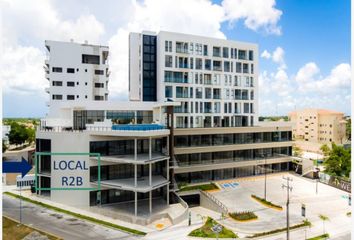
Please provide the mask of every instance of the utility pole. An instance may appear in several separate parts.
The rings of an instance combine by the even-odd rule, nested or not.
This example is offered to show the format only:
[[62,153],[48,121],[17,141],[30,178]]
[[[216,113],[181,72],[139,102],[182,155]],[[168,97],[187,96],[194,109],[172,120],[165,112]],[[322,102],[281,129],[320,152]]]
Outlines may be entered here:
[[289,202],[290,204],[289,196],[289,192],[292,191],[293,187],[290,186],[289,182],[293,181],[293,179],[289,177],[283,177],[283,179],[287,181],[286,185],[284,184],[282,184],[282,188],[284,189],[285,187],[287,190],[287,201],[286,205],[287,209],[286,211],[287,225],[287,240],[290,240],[289,223]]
[[265,168],[264,166],[265,171],[265,175],[264,190],[264,199],[266,200],[267,183],[267,154],[264,154],[265,164]]

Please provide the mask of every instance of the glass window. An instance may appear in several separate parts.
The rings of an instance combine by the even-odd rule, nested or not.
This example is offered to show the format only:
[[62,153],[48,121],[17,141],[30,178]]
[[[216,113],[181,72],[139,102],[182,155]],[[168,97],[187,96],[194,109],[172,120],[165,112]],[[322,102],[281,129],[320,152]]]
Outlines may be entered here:
[[168,98],[173,98],[173,90],[172,86],[165,86],[165,97]]

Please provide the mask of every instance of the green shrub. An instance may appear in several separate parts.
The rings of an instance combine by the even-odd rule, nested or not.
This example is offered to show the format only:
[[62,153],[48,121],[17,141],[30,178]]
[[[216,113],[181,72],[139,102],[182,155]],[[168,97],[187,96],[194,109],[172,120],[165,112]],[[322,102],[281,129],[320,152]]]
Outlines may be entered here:
[[[196,237],[209,238],[215,238],[218,236],[210,229],[216,224],[218,224],[215,220],[210,217],[208,217],[206,223],[201,227],[192,231],[188,236]],[[218,235],[219,238],[238,238],[238,237],[235,233],[221,225],[222,226],[222,230]]]
[[273,202],[268,201],[263,198],[261,198],[255,195],[251,195],[251,197],[259,202],[263,203],[263,204],[268,206],[271,207],[276,208],[281,210],[283,209],[282,206],[271,203]]
[[178,191],[183,191],[200,190],[205,191],[210,190],[219,189],[214,183],[211,183],[207,184],[197,185],[191,186],[187,186],[183,187]]
[[237,212],[231,213],[229,214],[231,218],[232,218],[238,221],[243,221],[256,219],[259,217],[256,214],[250,211],[246,211],[242,212]]
[[329,234],[327,232],[326,234],[322,234],[322,235],[310,238],[306,239],[309,240],[321,240],[328,239],[329,238]]
[[[250,237],[250,238],[254,238],[264,236],[273,234],[285,231],[288,229],[285,227],[283,228],[272,230],[267,232],[257,233],[251,236]],[[311,226],[312,225],[310,221],[306,220],[304,221],[303,222],[303,223],[295,225],[289,227],[290,230],[307,226]]]

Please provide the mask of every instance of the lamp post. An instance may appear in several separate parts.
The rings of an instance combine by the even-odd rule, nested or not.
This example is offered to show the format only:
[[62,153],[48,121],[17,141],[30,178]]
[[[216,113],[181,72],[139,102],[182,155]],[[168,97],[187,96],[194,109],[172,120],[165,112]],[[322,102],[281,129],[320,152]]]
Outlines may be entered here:
[[290,238],[290,234],[289,229],[290,231],[289,222],[289,202],[290,204],[289,195],[289,191],[292,191],[293,188],[290,186],[289,182],[292,181],[292,178],[288,177],[284,178],[283,176],[283,179],[287,181],[287,184],[282,184],[282,188],[286,188],[287,190],[287,201],[286,205],[287,207],[286,215],[287,221],[287,240],[291,239]]
[[266,201],[267,191],[267,154],[262,154],[262,156],[264,159],[264,198]]

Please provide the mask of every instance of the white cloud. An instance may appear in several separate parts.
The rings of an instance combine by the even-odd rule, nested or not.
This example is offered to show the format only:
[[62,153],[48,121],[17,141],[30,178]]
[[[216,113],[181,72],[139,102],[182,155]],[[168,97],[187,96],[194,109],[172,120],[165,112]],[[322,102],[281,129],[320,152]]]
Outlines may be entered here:
[[287,67],[286,66],[284,58],[285,53],[283,49],[284,48],[278,47],[277,47],[273,53],[272,56],[272,60],[280,66],[278,67],[283,69]]
[[299,84],[303,83],[305,84],[313,81],[314,76],[318,74],[320,70],[319,69],[315,62],[309,62],[299,69],[299,70],[296,75],[295,79]]
[[[197,35],[201,35],[226,39],[225,35],[220,30],[224,14],[222,7],[208,1],[192,0],[177,1],[169,0],[163,0],[159,1],[153,0],[147,0],[143,2],[135,2],[131,20],[117,30],[116,34],[110,38],[109,42],[110,52],[110,69],[112,73],[110,77],[111,81],[109,86],[111,95],[115,96],[128,93],[128,53],[129,45],[128,40],[129,32],[140,32],[144,30],[156,31],[157,32],[161,30],[188,33]],[[195,11],[195,9],[203,9],[203,11]]]
[[334,67],[329,75],[324,77],[319,75],[320,70],[315,63],[311,62],[301,68],[296,75],[295,79],[299,85],[299,90],[304,93],[311,92],[318,92],[324,94],[332,93],[337,91],[344,90],[350,88],[351,80],[351,74],[350,65],[346,63],[342,63]]
[[36,93],[45,94],[43,86],[47,85],[44,75],[43,67],[45,58],[44,49],[44,40],[48,39],[68,41],[72,38],[76,41],[81,42],[85,40],[94,43],[99,43],[101,37],[105,32],[103,24],[98,21],[92,14],[84,14],[73,20],[62,19],[56,9],[53,8],[51,1],[39,0],[35,2],[31,1],[21,0],[14,1],[5,0],[0,3],[3,15],[2,17],[8,20],[3,22],[3,33],[2,37],[3,43],[2,50],[0,76],[3,78],[3,86],[6,91],[18,93]]
[[266,50],[263,51],[261,55],[261,57],[265,58],[266,59],[272,59],[273,62],[277,64],[279,69],[286,69],[285,58],[285,53],[284,49],[278,46],[275,50],[271,53]]
[[43,60],[45,56],[41,51],[36,48],[32,47],[23,47],[5,47],[0,63],[1,67],[0,74],[0,79],[2,79],[3,89],[5,93],[26,94],[38,94],[43,95],[47,94],[43,91],[43,86],[48,86],[48,81],[44,77],[44,72],[43,67],[44,63]]
[[264,50],[261,55],[261,57],[265,58],[266,59],[270,59],[271,57],[271,53],[270,53],[266,50]]
[[280,35],[281,33],[281,27],[277,25],[280,18],[282,14],[281,10],[275,8],[276,3],[275,0],[261,0],[263,1],[255,0],[225,0],[221,3],[225,11],[225,18],[231,22],[240,20],[241,19],[245,19],[244,23],[246,27],[256,31],[263,29],[266,33]]

